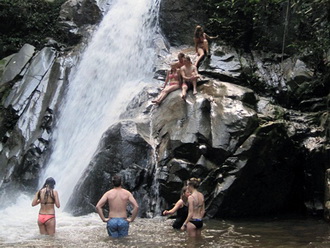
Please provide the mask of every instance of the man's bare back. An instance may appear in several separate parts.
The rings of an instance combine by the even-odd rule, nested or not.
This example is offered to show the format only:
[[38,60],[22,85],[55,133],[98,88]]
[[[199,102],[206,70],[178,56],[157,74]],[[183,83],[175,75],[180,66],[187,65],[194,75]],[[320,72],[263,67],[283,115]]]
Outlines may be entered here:
[[[121,177],[118,175],[114,175],[113,180],[114,188],[106,192],[99,201],[96,206],[96,209],[99,215],[103,222],[107,222],[107,228],[109,236],[116,237],[122,237],[128,235],[129,222],[133,222],[137,215],[139,206],[137,202],[131,193],[127,190],[121,187]],[[106,219],[103,212],[103,207],[107,202],[109,206],[109,215]],[[131,218],[127,218],[127,208],[128,204],[132,204],[133,209]]]
[[127,218],[127,216],[126,207],[129,201],[132,200],[132,194],[128,191],[122,188],[116,188],[107,192],[106,195],[108,203],[110,210],[109,214],[109,218],[119,217],[120,218]]

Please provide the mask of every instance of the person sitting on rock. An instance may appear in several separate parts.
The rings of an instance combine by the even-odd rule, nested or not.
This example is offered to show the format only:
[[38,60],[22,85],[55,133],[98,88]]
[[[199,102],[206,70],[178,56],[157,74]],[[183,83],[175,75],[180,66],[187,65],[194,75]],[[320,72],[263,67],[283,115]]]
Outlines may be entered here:
[[192,84],[193,90],[193,94],[196,95],[197,93],[197,79],[201,76],[198,74],[197,67],[194,65],[193,65],[189,56],[185,56],[184,62],[184,66],[182,67],[181,68],[181,75],[183,80],[182,87],[182,94],[181,96],[183,100],[185,100],[187,91]]
[[158,105],[167,97],[167,96],[169,93],[174,91],[180,88],[181,87],[180,70],[179,68],[178,70],[176,63],[175,63],[171,65],[171,69],[167,72],[167,77],[166,75],[165,83],[163,87],[163,89],[159,95],[156,99],[151,102]]
[[178,54],[178,61],[173,64],[177,69],[180,69],[184,64],[184,60],[185,54],[181,52]]
[[197,54],[197,58],[195,64],[196,68],[197,66],[198,68],[199,64],[206,54],[207,57],[209,54],[209,49],[208,40],[214,39],[218,38],[218,35],[214,37],[208,35],[204,32],[203,28],[199,25],[197,25],[195,29],[194,36],[194,38],[195,50]]

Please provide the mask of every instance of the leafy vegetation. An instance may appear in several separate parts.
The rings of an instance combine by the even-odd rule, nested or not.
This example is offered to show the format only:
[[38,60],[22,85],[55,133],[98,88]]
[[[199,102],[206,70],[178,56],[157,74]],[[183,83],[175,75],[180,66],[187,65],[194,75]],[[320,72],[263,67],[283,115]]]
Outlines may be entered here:
[[[253,50],[262,50],[268,52],[274,52],[282,54],[282,58],[288,55],[292,55],[299,54],[300,56],[309,67],[314,69],[314,75],[312,81],[299,85],[298,89],[290,94],[291,103],[295,101],[298,106],[301,101],[310,99],[312,97],[323,97],[327,96],[330,89],[330,0],[204,0],[204,7],[209,18],[205,28],[209,34],[219,34],[223,40],[232,45],[247,52]],[[254,80],[253,71],[247,73],[247,83],[257,89],[259,88],[258,78]],[[289,96],[287,94],[284,98],[288,100]]]
[[326,53],[330,46],[330,0],[204,0],[204,6],[207,11],[209,18],[206,29],[213,33],[221,34],[221,38],[225,40],[229,43],[246,51],[253,49],[258,49],[279,52],[293,53],[299,51],[303,51],[310,56],[314,63],[318,63],[323,55]]
[[3,57],[18,51],[25,43],[29,43],[39,48],[43,46],[47,37],[55,37],[59,40],[61,40],[61,34],[57,25],[58,18],[61,5],[66,1],[64,0],[56,0],[52,1],[38,0],[0,0],[0,33],[1,37],[0,42],[0,57]]

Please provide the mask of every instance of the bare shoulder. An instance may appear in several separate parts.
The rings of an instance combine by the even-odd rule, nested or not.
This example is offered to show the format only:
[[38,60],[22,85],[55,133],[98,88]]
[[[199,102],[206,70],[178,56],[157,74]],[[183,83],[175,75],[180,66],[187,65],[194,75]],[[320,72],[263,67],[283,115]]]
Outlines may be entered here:
[[129,194],[127,195],[131,195],[133,194],[129,191],[125,189],[122,189],[124,193]]

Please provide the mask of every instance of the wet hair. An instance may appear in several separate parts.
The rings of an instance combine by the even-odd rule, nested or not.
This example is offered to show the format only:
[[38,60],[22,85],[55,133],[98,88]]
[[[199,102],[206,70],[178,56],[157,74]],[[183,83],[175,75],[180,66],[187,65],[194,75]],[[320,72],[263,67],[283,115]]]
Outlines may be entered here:
[[201,37],[202,36],[204,32],[202,27],[199,25],[197,25],[195,29],[194,37],[197,38]]
[[121,186],[122,180],[121,176],[120,175],[116,175],[112,178],[112,182],[114,186],[114,187],[118,187]]
[[43,188],[47,187],[47,186],[52,189],[54,189],[56,183],[54,179],[55,178],[50,177],[48,178],[47,178],[43,186]]
[[43,189],[47,189],[45,191],[44,198],[44,202],[47,202],[47,200],[49,196],[54,200],[55,200],[54,194],[53,191],[54,188],[56,183],[54,179],[55,178],[49,177],[48,177],[45,182],[43,186],[38,192],[38,199],[40,199],[41,190]]
[[188,186],[192,186],[194,188],[198,188],[201,180],[198,178],[190,178],[187,183]]
[[185,195],[186,190],[187,192],[188,187],[187,186],[183,186],[183,188],[181,190],[181,198],[185,203],[188,199]]
[[185,193],[188,188],[187,186],[183,186],[183,188],[181,190],[181,196],[185,194]]
[[190,62],[191,62],[191,58],[189,56],[185,56],[185,59],[189,61]]
[[178,54],[178,58],[181,59],[179,58],[184,58],[185,56],[185,54],[181,52]]

